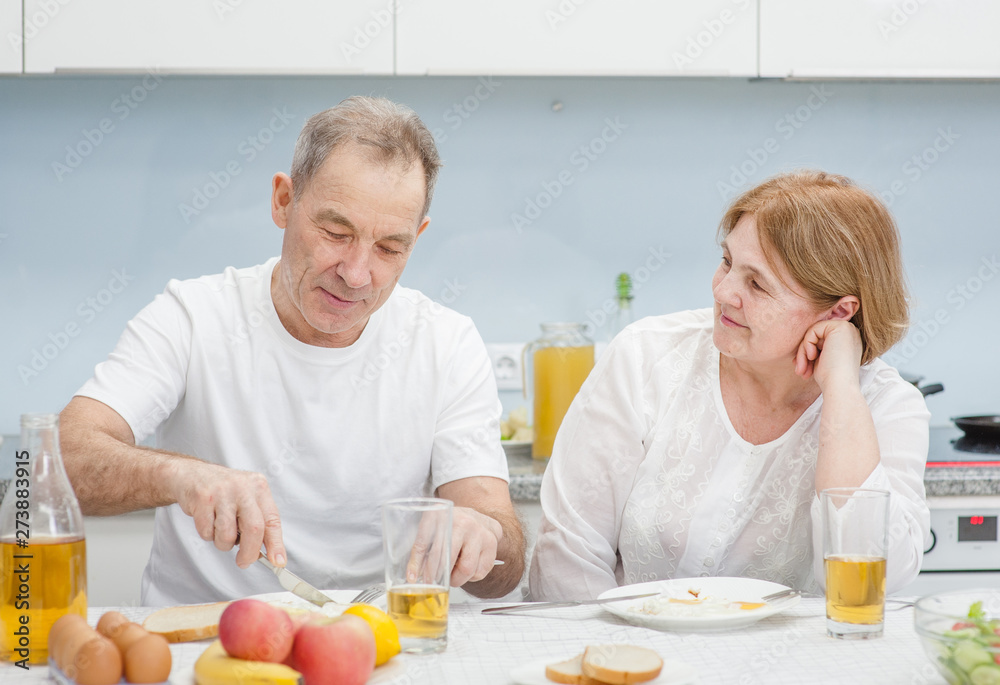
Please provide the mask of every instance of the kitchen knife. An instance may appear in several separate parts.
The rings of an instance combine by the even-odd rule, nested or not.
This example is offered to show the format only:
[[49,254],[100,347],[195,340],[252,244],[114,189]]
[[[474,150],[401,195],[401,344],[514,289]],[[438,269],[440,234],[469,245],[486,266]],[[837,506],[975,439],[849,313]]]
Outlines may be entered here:
[[599,599],[555,602],[538,602],[483,609],[482,614],[499,613],[508,613],[551,608],[580,606],[583,605],[592,605],[631,600],[649,597],[661,594],[659,591],[648,593]]
[[262,552],[257,560],[272,571],[278,579],[282,587],[296,595],[320,607],[335,601],[285,568],[273,565]]

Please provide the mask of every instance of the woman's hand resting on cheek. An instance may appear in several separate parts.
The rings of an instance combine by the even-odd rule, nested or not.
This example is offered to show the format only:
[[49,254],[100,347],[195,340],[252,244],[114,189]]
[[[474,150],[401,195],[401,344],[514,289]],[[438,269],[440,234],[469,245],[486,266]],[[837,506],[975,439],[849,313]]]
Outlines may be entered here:
[[825,320],[816,323],[807,331],[797,350],[795,357],[795,373],[806,379],[814,377],[822,392],[826,391],[829,383],[840,380],[857,384],[863,349],[860,333],[856,326],[845,320]]

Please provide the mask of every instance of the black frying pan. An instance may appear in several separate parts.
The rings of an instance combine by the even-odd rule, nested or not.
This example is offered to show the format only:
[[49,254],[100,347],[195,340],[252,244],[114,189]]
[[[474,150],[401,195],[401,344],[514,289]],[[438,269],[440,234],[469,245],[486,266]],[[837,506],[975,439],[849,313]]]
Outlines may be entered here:
[[944,390],[944,385],[937,383],[921,386],[920,384],[924,377],[909,374],[904,372],[900,372],[900,376],[906,381],[910,383],[916,387],[924,397],[940,392]]
[[1000,439],[1000,416],[996,415],[982,415],[980,416],[967,416],[952,418],[957,427],[964,431],[967,437],[974,440],[996,440]]

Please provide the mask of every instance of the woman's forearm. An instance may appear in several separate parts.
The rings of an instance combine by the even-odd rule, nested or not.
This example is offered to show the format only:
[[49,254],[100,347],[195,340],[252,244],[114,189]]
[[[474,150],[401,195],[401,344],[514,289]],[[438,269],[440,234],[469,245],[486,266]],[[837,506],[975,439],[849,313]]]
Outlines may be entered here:
[[857,382],[846,381],[841,383],[830,383],[830,387],[824,389],[819,438],[819,451],[815,475],[815,488],[817,493],[824,489],[835,487],[858,487],[862,485],[881,461],[877,435],[870,410]]

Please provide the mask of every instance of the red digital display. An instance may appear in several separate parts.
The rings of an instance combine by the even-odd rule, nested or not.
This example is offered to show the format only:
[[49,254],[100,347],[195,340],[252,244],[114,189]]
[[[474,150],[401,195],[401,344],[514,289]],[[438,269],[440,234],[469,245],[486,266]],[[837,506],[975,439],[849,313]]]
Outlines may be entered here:
[[958,542],[994,542],[998,541],[997,528],[998,516],[991,516],[975,515],[977,516],[958,517]]

